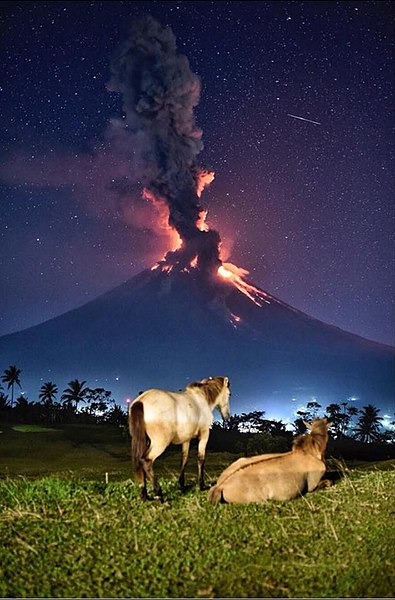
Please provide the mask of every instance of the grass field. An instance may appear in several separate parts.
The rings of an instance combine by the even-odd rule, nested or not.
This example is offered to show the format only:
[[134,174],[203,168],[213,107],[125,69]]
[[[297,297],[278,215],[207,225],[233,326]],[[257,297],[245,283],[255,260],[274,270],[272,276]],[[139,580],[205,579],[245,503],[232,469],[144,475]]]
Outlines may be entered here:
[[[393,597],[395,582],[393,573],[395,540],[394,511],[394,461],[378,465],[366,465],[350,470],[343,465],[342,476],[332,487],[290,502],[273,502],[262,505],[209,505],[205,494],[193,488],[183,496],[175,484],[180,454],[171,452],[157,462],[167,500],[165,504],[141,502],[132,479],[128,455],[128,441],[115,430],[74,427],[55,431],[18,431],[2,427],[0,438],[1,473],[0,490],[0,597],[169,597]],[[208,476],[213,480],[235,455],[208,454]],[[188,481],[196,481],[195,466],[193,456],[188,471]],[[110,482],[104,483],[106,471]]]

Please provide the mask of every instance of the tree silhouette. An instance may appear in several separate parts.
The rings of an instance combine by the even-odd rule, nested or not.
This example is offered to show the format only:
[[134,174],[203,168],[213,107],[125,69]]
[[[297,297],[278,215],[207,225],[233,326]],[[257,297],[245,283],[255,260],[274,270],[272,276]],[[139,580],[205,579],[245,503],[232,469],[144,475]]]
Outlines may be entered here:
[[44,406],[44,411],[42,416],[47,423],[52,424],[56,421],[60,406],[59,404],[54,402],[55,397],[58,392],[57,386],[52,382],[48,382],[43,384],[40,390],[39,399],[43,402]]
[[292,426],[295,430],[295,434],[302,434],[306,433],[307,429],[305,422],[308,418],[310,412],[299,410],[295,413],[297,414],[297,418],[293,421]]
[[8,396],[4,393],[4,389],[3,386],[0,385],[0,397],[6,404],[8,401]]
[[319,403],[314,400],[307,402],[307,403],[305,408],[297,410],[296,413],[297,417],[292,424],[297,434],[304,434],[308,428],[304,425],[304,421],[310,422],[318,417],[319,412],[322,407]]
[[360,415],[355,432],[355,437],[363,442],[372,442],[377,441],[380,437],[380,432],[382,417],[377,416],[381,410],[369,404],[360,410]]
[[29,400],[26,396],[21,394],[15,401],[15,405],[13,409],[13,413],[17,418],[23,422],[29,423],[36,422],[39,418],[39,404]]
[[279,421],[275,420],[271,420],[270,422],[269,420],[270,427],[269,431],[271,435],[276,436],[283,436],[287,434],[286,427],[286,426],[280,419]]
[[4,393],[4,389],[3,386],[0,385],[0,412],[3,411],[10,409],[10,405],[8,401],[8,396]]
[[266,430],[264,429],[267,422],[263,417],[265,413],[264,411],[260,411],[252,411],[248,413],[242,413],[239,417],[239,431],[252,433]]
[[327,406],[325,411],[327,419],[332,423],[332,429],[336,437],[344,435],[348,425],[350,418],[345,411],[346,410],[342,411],[341,405],[336,403],[332,403]]
[[309,401],[306,406],[306,415],[305,419],[309,421],[309,422],[318,417],[319,412],[322,407],[319,403],[314,400],[313,401]]
[[393,418],[393,420],[389,422],[389,428],[384,430],[385,431],[380,432],[380,441],[384,441],[382,442],[387,443],[395,444],[395,421]]
[[352,418],[358,414],[358,409],[354,406],[350,405],[346,402],[342,402],[341,404],[333,403],[328,405],[325,410],[327,419],[332,422],[332,429],[336,437],[350,435],[353,426],[352,423]]
[[13,406],[14,394],[14,387],[16,383],[21,389],[21,385],[19,377],[21,372],[21,370],[16,367],[11,365],[8,369],[5,369],[3,376],[2,374],[2,379],[3,383],[7,383],[7,388],[10,389],[11,387],[11,407]]
[[353,417],[355,417],[357,416],[359,411],[358,411],[357,407],[353,406],[347,406],[347,410],[346,408],[349,417],[348,426],[351,431],[352,431],[353,426],[352,421]]
[[111,397],[111,391],[107,390],[103,388],[97,388],[93,389],[87,388],[85,391],[85,395],[84,399],[87,404],[83,411],[92,416],[99,416],[101,412],[102,414],[109,409],[109,405],[115,402]]
[[61,399],[66,405],[71,406],[74,401],[75,405],[76,410],[79,403],[85,401],[85,396],[87,392],[88,388],[84,388],[86,381],[80,381],[76,379],[69,382],[68,385],[69,387],[64,390]]
[[127,416],[123,409],[119,405],[115,404],[105,415],[105,422],[109,424],[120,426],[124,426],[126,429],[127,423]]
[[52,382],[48,382],[44,384],[43,384],[40,390],[39,397],[45,404],[52,404],[58,391],[57,385]]
[[219,428],[231,431],[240,431],[241,417],[240,415],[235,414],[230,416],[228,420],[223,422],[223,423],[217,421],[216,423],[218,424]]

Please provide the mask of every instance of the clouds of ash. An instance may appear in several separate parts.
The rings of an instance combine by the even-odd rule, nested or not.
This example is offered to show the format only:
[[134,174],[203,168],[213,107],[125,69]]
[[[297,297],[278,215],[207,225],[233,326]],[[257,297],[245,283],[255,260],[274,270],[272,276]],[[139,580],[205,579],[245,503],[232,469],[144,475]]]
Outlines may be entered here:
[[[202,148],[202,131],[196,127],[193,109],[198,104],[200,91],[200,80],[190,69],[187,58],[177,53],[175,37],[169,28],[164,28],[150,17],[146,17],[133,24],[128,39],[117,49],[112,62],[112,77],[109,83],[109,89],[121,93],[123,98],[123,107],[126,117],[125,122],[119,122],[119,133],[127,146],[135,150],[133,157],[142,173],[142,183],[152,197],[165,203],[169,211],[169,224],[176,229],[183,243],[178,251],[167,255],[168,261],[184,266],[196,257],[200,268],[204,270],[213,268],[219,264],[218,249],[220,238],[215,230],[202,230],[197,226],[203,209],[199,197],[199,188],[205,172],[195,161]],[[126,143],[129,135],[131,144]]]
[[[61,151],[53,151],[33,157],[29,154],[21,154],[8,158],[0,168],[0,178],[11,184],[26,184],[37,187],[65,188],[98,219],[113,218],[116,214],[134,227],[148,229],[158,238],[158,254],[168,249],[166,260],[182,266],[197,256],[199,268],[206,269],[219,265],[218,250],[220,239],[216,230],[200,230],[197,225],[203,209],[199,197],[205,172],[195,161],[202,148],[202,131],[196,127],[193,111],[199,100],[200,80],[190,69],[187,58],[177,53],[175,37],[169,28],[164,28],[150,17],[145,17],[132,25],[129,37],[114,53],[108,91],[122,93],[124,116],[110,121],[101,141],[93,144],[90,153],[69,154]],[[181,246],[175,253],[176,241],[182,240]],[[147,192],[142,195],[143,186]]]

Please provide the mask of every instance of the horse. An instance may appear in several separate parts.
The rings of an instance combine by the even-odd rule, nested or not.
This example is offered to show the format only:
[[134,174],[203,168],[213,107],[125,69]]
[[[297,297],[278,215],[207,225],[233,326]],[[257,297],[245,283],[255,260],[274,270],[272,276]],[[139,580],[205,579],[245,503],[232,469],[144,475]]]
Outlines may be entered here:
[[229,403],[230,395],[230,386],[228,377],[220,377],[210,377],[188,385],[183,391],[177,392],[158,389],[150,389],[142,393],[129,405],[128,420],[131,439],[131,453],[136,479],[141,488],[141,498],[147,501],[147,477],[152,485],[157,499],[163,501],[162,489],[154,474],[153,463],[165,450],[171,444],[182,445],[182,453],[181,468],[178,480],[181,491],[185,490],[185,468],[187,463],[191,438],[198,438],[198,479],[200,490],[206,489],[204,481],[204,468],[206,447],[213,419],[213,411],[216,407],[225,421],[230,417]]
[[285,453],[267,454],[246,458],[239,459],[233,463],[222,472],[217,482],[208,492],[208,500],[215,505],[219,502],[230,503],[240,503],[263,502],[267,500],[290,500],[318,488],[331,485],[329,480],[321,480],[326,469],[324,459],[325,452],[328,440],[328,429],[332,424],[325,419],[316,419],[311,423],[304,422],[309,431],[307,435],[300,435],[295,438],[291,451]]

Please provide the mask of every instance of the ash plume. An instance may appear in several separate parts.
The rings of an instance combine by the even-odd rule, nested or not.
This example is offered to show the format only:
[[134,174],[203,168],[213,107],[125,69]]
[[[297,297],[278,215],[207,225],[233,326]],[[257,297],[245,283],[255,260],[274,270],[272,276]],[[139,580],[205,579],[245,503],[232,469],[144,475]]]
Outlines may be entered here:
[[129,36],[119,47],[114,55],[111,66],[112,77],[108,85],[108,90],[122,93],[125,118],[122,124],[122,137],[129,136],[134,155],[134,164],[138,164],[141,175],[141,182],[148,192],[168,206],[169,214],[169,223],[179,234],[183,244],[179,249],[166,255],[166,262],[184,267],[197,256],[197,266],[202,271],[212,271],[221,264],[219,257],[220,235],[214,230],[201,230],[197,224],[203,208],[199,199],[199,180],[204,171],[198,164],[196,159],[203,147],[202,132],[196,125],[193,111],[199,100],[201,86],[199,77],[191,71],[188,60],[184,55],[177,53],[175,36],[170,28],[162,26],[148,15],[132,25]]

